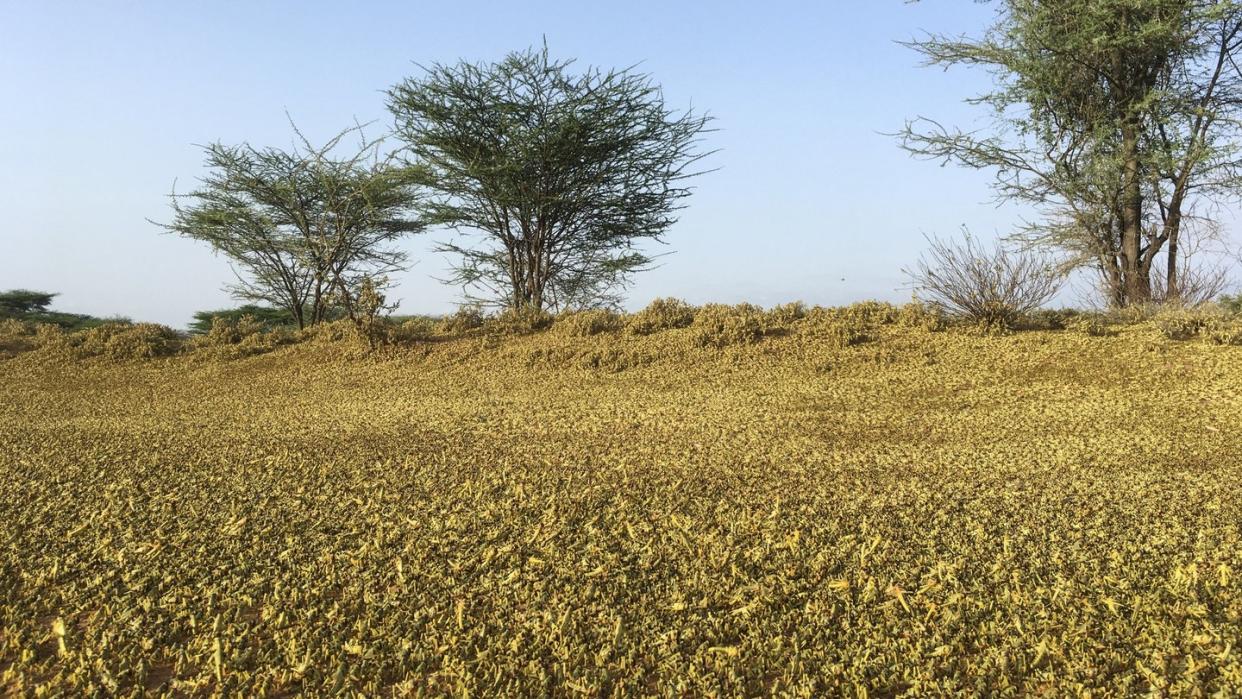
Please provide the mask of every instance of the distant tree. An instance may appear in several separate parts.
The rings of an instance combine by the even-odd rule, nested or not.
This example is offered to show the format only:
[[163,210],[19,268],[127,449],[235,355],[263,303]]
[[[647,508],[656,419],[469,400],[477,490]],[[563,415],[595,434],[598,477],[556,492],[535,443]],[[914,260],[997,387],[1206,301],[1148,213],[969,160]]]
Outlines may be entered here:
[[204,334],[210,331],[215,318],[219,317],[234,324],[244,316],[248,316],[262,326],[264,330],[296,326],[296,320],[288,310],[251,304],[247,304],[236,308],[198,311],[193,314],[193,320],[188,326],[189,332],[193,334]]
[[6,291],[0,292],[0,316],[20,317],[36,313],[46,312],[54,297],[59,294],[21,289],[13,289]]
[[496,64],[431,65],[420,79],[410,78],[388,90],[388,105],[395,118],[397,135],[404,140],[437,197],[428,208],[428,222],[482,235],[482,245],[447,243],[440,248],[459,259],[450,281],[485,295],[488,301],[512,308],[541,310],[615,302],[633,273],[648,268],[653,259],[638,248],[642,240],[659,240],[674,222],[681,201],[691,193],[686,181],[700,173],[690,168],[707,154],[697,149],[710,118],[671,110],[649,76],[625,70],[571,72],[573,61],[553,61],[545,48],[512,53]]
[[106,324],[131,324],[130,319],[119,316],[99,318],[90,315],[55,311],[49,309],[52,300],[60,294],[47,292],[14,289],[0,293],[0,319],[11,318],[29,323],[54,325],[72,331],[87,329]]
[[[1207,209],[1222,197],[1236,197],[1242,180],[1238,147],[1242,136],[1242,74],[1235,59],[1242,42],[1242,8],[1232,0],[1002,0],[993,26],[979,39],[934,36],[910,43],[933,65],[983,67],[996,77],[996,89],[969,101],[990,108],[995,129],[971,133],[922,119],[909,123],[902,134],[904,147],[917,155],[995,171],[997,198],[1032,204],[1042,216],[1018,235],[1019,240],[1073,253],[1073,264],[1097,268],[1110,303],[1120,306],[1181,299],[1186,263],[1179,256],[1186,235],[1199,223],[1201,232],[1213,230]],[[1162,268],[1162,282],[1153,288],[1151,275]],[[1194,292],[1203,287],[1195,277]]]
[[[229,259],[238,273],[238,282],[229,288],[237,298],[285,309],[300,328],[327,319],[334,299],[350,302],[364,278],[404,269],[407,254],[391,245],[405,234],[421,231],[423,227],[414,214],[420,198],[415,183],[419,172],[407,167],[393,167],[391,155],[381,155],[380,141],[362,139],[360,127],[345,130],[321,147],[313,146],[294,128],[300,145],[288,150],[214,144],[205,147],[208,174],[192,194],[172,196],[174,222],[163,226],[167,231],[206,242]],[[348,135],[359,135],[361,145],[341,157],[336,155]]]

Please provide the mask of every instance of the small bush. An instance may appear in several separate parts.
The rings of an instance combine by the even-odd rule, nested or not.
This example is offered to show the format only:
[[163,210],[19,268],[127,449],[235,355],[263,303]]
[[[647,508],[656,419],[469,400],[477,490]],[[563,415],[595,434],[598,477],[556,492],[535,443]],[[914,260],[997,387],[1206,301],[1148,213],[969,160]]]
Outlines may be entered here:
[[647,307],[629,317],[625,327],[629,333],[637,335],[647,335],[666,330],[689,327],[694,321],[696,311],[694,307],[684,301],[673,298],[658,298],[650,303]]
[[415,341],[425,339],[435,334],[438,323],[437,319],[426,316],[413,316],[404,319],[393,327],[392,335],[396,341]]
[[553,316],[542,310],[524,308],[522,309],[506,309],[495,315],[485,319],[483,325],[488,333],[500,335],[521,335],[530,334],[550,327],[553,323]]
[[1093,337],[1110,337],[1116,335],[1117,331],[1099,314],[1092,313],[1088,314],[1080,314],[1068,319],[1064,324],[1067,330]]
[[1225,294],[1219,297],[1218,302],[1221,308],[1227,313],[1234,315],[1242,315],[1242,292],[1234,295]]
[[1022,329],[1033,330],[1065,330],[1077,314],[1075,311],[1066,309],[1039,309],[1026,315],[1022,323]]
[[30,324],[14,318],[0,318],[0,337],[23,337],[33,335],[33,328]]
[[1166,338],[1179,341],[1188,340],[1196,337],[1209,321],[1205,314],[1181,309],[1162,312],[1154,318],[1155,325]]
[[557,317],[552,328],[559,334],[571,337],[582,337],[596,335],[621,329],[624,325],[622,317],[616,312],[606,309],[589,309],[563,314]]
[[475,305],[466,305],[458,308],[455,313],[442,319],[438,324],[436,330],[439,334],[452,335],[460,335],[483,326],[485,319],[481,309]]
[[891,304],[875,301],[862,301],[837,309],[838,316],[847,322],[870,326],[894,323],[898,316],[898,309]]
[[989,250],[968,234],[960,243],[930,239],[931,247],[912,270],[906,270],[918,295],[930,305],[949,315],[968,320],[984,327],[1005,330],[1017,327],[1025,315],[1034,311],[1052,299],[1061,287],[1064,275],[1045,258],[1030,252],[1010,252],[999,246]]
[[919,329],[929,332],[939,332],[944,330],[947,324],[944,315],[937,309],[916,301],[904,305],[897,309],[894,321],[897,326]]
[[871,326],[865,321],[866,313],[852,312],[844,308],[835,309],[816,306],[808,311],[804,320],[798,327],[799,336],[809,341],[826,344],[833,347],[843,348],[863,344],[872,338]]
[[1208,321],[1200,331],[1200,335],[1208,342],[1212,344],[1237,346],[1242,345],[1242,320],[1234,318],[1221,318]]
[[751,344],[760,341],[764,334],[764,325],[765,315],[761,308],[748,304],[732,306],[721,304],[708,304],[698,309],[694,316],[691,326],[693,330],[692,343],[699,347],[723,347],[731,345]]
[[67,346],[77,357],[104,356],[115,359],[144,359],[175,354],[181,349],[181,337],[173,330],[165,326],[151,323],[139,323],[133,325],[107,324],[69,335],[62,335],[58,339],[68,340]]
[[785,334],[791,332],[796,324],[806,317],[807,308],[803,302],[794,302],[775,306],[764,313],[762,320],[764,335]]

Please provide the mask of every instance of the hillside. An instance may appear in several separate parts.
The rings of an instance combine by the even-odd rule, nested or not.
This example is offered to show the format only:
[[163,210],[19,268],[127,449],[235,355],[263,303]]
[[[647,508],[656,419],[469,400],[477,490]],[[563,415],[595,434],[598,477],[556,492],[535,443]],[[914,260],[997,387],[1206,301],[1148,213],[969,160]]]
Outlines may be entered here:
[[939,332],[888,318],[841,330],[796,328],[740,343],[705,341],[700,328],[580,336],[553,329],[525,336],[472,335],[416,342],[387,353],[360,357],[325,339],[231,360],[184,355],[139,361],[59,360],[31,350],[0,362],[0,689],[17,695],[43,688],[53,694],[231,691],[249,695],[352,690],[363,695],[704,695],[891,696],[983,691],[1043,695],[1210,692],[1242,686],[1242,347],[1172,341],[1146,323],[1109,336],[1064,329],[991,336],[954,328]]

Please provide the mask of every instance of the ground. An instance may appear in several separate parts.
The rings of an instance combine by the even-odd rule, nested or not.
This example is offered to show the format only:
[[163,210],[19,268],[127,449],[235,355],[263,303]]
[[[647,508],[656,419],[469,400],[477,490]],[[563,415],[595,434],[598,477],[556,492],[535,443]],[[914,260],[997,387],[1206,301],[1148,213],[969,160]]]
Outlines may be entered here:
[[1064,329],[995,336],[884,324],[835,344],[799,333],[736,345],[698,347],[689,328],[640,337],[622,333],[445,339],[365,358],[316,341],[241,359],[57,360],[31,351],[0,361],[0,688],[14,694],[171,693],[554,696],[711,695],[881,696],[954,694],[1229,694],[1242,684],[1242,348],[1168,340],[1144,325],[1104,338]]

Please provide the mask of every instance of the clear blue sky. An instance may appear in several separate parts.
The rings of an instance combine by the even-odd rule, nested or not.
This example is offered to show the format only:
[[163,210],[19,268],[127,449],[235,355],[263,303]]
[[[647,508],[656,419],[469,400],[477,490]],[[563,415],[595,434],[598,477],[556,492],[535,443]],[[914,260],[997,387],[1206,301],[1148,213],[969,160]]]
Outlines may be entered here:
[[[692,301],[841,303],[864,298],[908,299],[900,268],[915,259],[926,234],[953,234],[963,223],[984,238],[1008,231],[1020,212],[991,204],[988,176],[911,159],[886,135],[920,113],[969,127],[975,116],[960,100],[986,86],[987,76],[919,67],[918,55],[895,43],[924,31],[977,33],[988,21],[991,7],[961,0],[837,2],[601,3],[560,0],[544,2],[3,2],[0,9],[0,286],[58,291],[57,309],[185,325],[193,311],[232,304],[221,287],[233,278],[227,264],[204,245],[163,234],[145,219],[168,220],[167,196],[175,179],[184,190],[202,173],[198,143],[214,141],[290,146],[286,109],[313,139],[322,139],[357,120],[389,124],[381,90],[418,70],[412,63],[487,60],[546,40],[555,55],[605,67],[643,63],[673,104],[706,109],[718,118],[709,145],[721,149],[674,229],[661,268],[637,277],[628,305],[637,308],[656,296],[673,295]],[[407,243],[418,264],[397,280],[402,313],[451,311],[461,290],[439,284],[447,263],[430,248],[449,232],[436,231]]]

